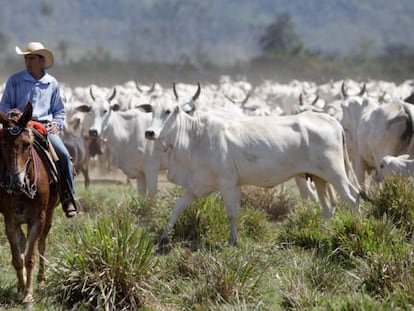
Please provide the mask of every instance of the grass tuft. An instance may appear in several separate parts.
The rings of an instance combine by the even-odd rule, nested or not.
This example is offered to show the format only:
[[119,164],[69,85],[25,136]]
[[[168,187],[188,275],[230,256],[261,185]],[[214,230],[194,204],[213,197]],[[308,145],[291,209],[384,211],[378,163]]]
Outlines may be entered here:
[[60,249],[61,260],[52,266],[53,272],[48,281],[46,291],[62,304],[69,308],[80,307],[103,309],[135,309],[143,306],[148,295],[147,284],[156,265],[156,261],[152,254],[153,245],[147,232],[134,227],[130,219],[129,215],[115,212],[112,216],[106,216],[96,220],[90,219],[75,229],[75,233],[67,239],[67,245]]

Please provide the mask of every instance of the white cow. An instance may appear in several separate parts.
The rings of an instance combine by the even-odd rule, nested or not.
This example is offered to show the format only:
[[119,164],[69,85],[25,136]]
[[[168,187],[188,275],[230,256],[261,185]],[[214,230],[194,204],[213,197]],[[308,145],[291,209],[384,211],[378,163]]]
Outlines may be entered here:
[[154,142],[146,140],[144,134],[151,121],[151,117],[148,113],[135,109],[124,111],[119,111],[119,104],[111,104],[112,95],[110,98],[94,96],[95,102],[91,105],[82,105],[76,108],[79,111],[87,113],[86,117],[90,125],[89,130],[89,135],[95,137],[99,137],[105,140],[109,148],[112,160],[130,179],[136,179],[138,192],[142,195],[147,194],[152,197],[156,195],[157,189],[158,175],[159,171],[167,168],[167,155],[164,151],[162,145],[158,142]]
[[402,154],[397,157],[393,156],[386,156],[381,160],[377,174],[377,181],[381,182],[387,177],[394,175],[399,175],[403,177],[414,177],[414,159],[410,159],[408,154]]
[[410,152],[413,142],[413,128],[414,108],[410,105],[401,101],[393,101],[392,103],[379,105],[374,102],[359,98],[349,98],[343,102],[343,114],[341,122],[346,132],[351,159],[354,165],[355,172],[361,185],[364,183],[366,174],[374,170],[378,171],[380,162],[384,156],[388,155],[397,156],[397,155]]
[[[173,102],[163,102],[154,107],[146,106],[147,110],[153,112],[152,122],[145,133],[146,139],[162,141],[169,150],[169,167],[167,177],[169,181],[186,188],[186,192],[175,204],[172,215],[161,237],[160,245],[167,243],[169,233],[181,212],[197,198],[218,191],[222,194],[230,224],[230,245],[237,244],[237,231],[236,224],[238,211],[240,204],[242,185],[253,185],[265,187],[272,187],[296,176],[305,174],[311,177],[315,183],[319,199],[323,209],[324,218],[329,218],[333,213],[326,197],[328,182],[356,209],[358,205],[360,192],[346,153],[343,129],[335,119],[326,114],[307,112],[297,115],[281,117],[266,116],[262,117],[252,117],[241,120],[224,120],[207,113],[196,111],[195,101],[200,93],[200,86],[191,100],[183,103]],[[350,182],[351,177],[356,183]]]

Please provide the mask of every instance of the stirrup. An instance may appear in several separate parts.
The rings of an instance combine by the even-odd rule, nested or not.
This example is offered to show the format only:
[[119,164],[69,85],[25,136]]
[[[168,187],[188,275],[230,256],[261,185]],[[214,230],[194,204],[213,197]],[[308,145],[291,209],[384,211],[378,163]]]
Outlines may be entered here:
[[70,197],[66,197],[66,198],[62,200],[62,207],[66,215],[66,217],[71,218],[75,216],[79,213],[81,207],[79,201],[74,198],[71,195]]

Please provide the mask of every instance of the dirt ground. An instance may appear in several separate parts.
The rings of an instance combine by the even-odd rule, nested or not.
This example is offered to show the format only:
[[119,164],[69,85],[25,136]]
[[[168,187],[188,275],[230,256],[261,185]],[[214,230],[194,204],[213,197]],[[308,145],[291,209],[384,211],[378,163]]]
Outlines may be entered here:
[[[103,169],[95,165],[91,165],[89,174],[90,178],[90,185],[97,184],[107,183],[122,184],[126,184],[124,185],[130,184],[135,187],[135,180],[129,180],[125,174],[119,169],[115,167],[108,169]],[[175,186],[168,181],[166,176],[166,172],[160,172],[158,180],[158,188],[161,189],[167,189]],[[84,181],[84,177],[82,173],[78,173],[75,177],[75,181],[78,183],[82,183]]]

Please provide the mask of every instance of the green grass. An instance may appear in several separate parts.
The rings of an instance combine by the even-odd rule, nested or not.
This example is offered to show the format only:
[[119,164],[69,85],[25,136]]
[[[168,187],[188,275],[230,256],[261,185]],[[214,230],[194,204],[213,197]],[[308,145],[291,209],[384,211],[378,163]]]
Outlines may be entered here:
[[[183,192],[177,188],[161,191],[156,202],[138,196],[133,186],[119,185],[92,185],[88,192],[78,184],[78,194],[83,206],[83,212],[75,219],[66,219],[59,206],[55,216],[54,223],[48,239],[46,287],[41,289],[36,288],[34,310],[261,310],[410,310],[414,305],[414,251],[413,247],[414,199],[411,180],[388,179],[372,191],[372,202],[361,205],[361,214],[354,214],[340,204],[337,208],[337,214],[329,221],[323,223],[320,207],[314,202],[300,203],[296,192],[280,193],[278,189],[243,188],[242,205],[238,217],[239,243],[237,247],[227,246],[229,227],[220,195],[213,195],[196,201],[180,216],[170,236],[170,251],[162,254],[157,252],[156,244],[169,218],[174,204]],[[0,230],[0,310],[25,310],[16,291],[15,274],[11,265],[8,243],[1,225]]]

